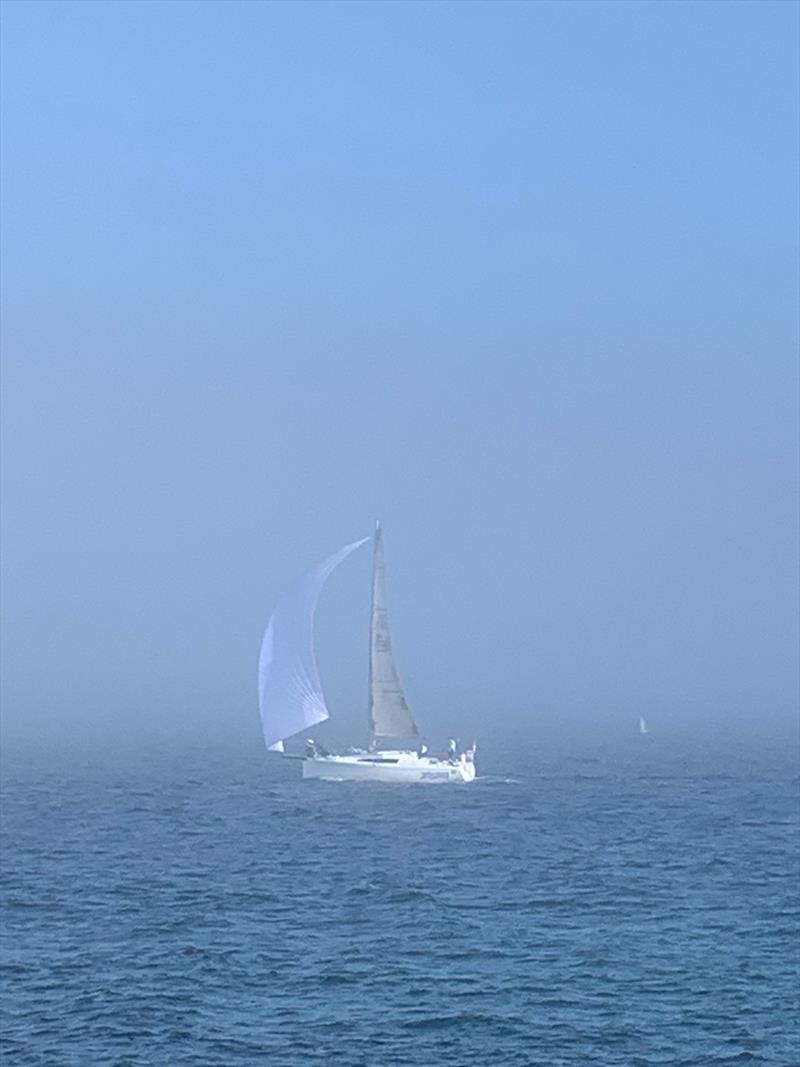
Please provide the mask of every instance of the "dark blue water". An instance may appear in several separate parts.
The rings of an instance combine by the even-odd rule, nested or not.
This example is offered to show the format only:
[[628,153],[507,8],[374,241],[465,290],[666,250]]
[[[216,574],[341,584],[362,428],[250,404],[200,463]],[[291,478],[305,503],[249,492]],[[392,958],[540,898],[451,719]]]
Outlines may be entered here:
[[687,1065],[800,1063],[797,1035],[798,951],[798,803],[794,753],[744,751],[710,760],[699,753],[668,751],[651,736],[612,753],[482,753],[481,770],[494,776],[470,786],[389,787],[298,782],[296,765],[253,754],[164,752],[99,762],[7,762],[3,785],[3,1064],[9,1067],[117,1067],[361,1065]]

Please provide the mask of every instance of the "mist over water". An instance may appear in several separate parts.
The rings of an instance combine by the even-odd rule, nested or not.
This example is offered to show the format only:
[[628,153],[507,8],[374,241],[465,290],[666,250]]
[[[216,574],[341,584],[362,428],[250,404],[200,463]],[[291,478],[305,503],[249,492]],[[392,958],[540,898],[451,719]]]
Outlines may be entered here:
[[[385,523],[390,613],[401,675],[412,707],[430,732],[525,733],[528,722],[575,731],[648,712],[677,732],[711,721],[715,730],[792,730],[798,702],[796,248],[796,6],[777,3],[724,5],[548,4],[151,4],[11,3],[3,14],[3,729],[8,736],[101,746],[161,736],[251,735],[256,650],[269,613],[282,589],[323,556]],[[337,573],[320,606],[318,651],[327,692],[348,743],[363,730],[368,551]]]

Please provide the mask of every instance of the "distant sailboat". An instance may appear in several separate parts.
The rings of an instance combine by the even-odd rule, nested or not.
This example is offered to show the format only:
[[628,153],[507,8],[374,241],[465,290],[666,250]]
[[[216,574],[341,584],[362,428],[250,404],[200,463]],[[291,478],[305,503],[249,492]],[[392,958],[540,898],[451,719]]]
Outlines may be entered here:
[[[374,544],[370,632],[369,689],[369,749],[352,749],[344,754],[331,754],[308,738],[302,765],[303,777],[336,780],[369,780],[387,782],[468,782],[475,778],[474,746],[458,754],[455,742],[450,740],[446,756],[431,756],[419,739],[419,730],[406,701],[394,660],[385,597],[385,569],[381,526],[377,524]],[[264,635],[259,662],[259,702],[264,738],[269,750],[283,752],[283,741],[329,718],[314,655],[313,622],[318,597],[329,575],[369,538],[347,545],[317,566],[278,601]],[[397,746],[387,750],[378,746],[387,740]],[[412,742],[411,747],[399,747],[402,741]]]
[[646,725],[644,717],[639,716],[639,734],[642,735],[646,734],[649,732]]

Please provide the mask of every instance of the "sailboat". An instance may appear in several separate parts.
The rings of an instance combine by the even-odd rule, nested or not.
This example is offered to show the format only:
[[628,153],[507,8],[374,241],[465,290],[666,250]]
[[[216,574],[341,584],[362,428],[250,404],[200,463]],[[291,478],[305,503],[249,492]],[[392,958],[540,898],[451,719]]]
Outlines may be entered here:
[[318,598],[327,579],[346,558],[371,539],[367,538],[348,544],[320,563],[279,599],[263,636],[259,662],[259,703],[264,739],[268,749],[302,761],[302,777],[340,781],[372,781],[398,783],[437,782],[470,782],[476,777],[475,745],[461,751],[452,739],[445,754],[432,756],[420,739],[418,726],[410,710],[395,665],[385,597],[385,570],[382,529],[378,522],[374,538],[369,653],[368,748],[352,748],[341,754],[332,754],[307,736],[303,756],[284,753],[284,742],[330,718],[314,654],[314,617]]
[[642,735],[646,734],[649,732],[646,725],[644,717],[639,716],[639,734]]

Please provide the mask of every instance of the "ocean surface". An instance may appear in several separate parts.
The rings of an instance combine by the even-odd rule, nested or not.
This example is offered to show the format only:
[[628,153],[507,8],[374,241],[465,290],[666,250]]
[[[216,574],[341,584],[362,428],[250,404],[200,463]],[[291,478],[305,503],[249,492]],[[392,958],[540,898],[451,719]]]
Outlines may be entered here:
[[668,745],[651,734],[606,748],[478,750],[480,780],[468,786],[341,785],[298,781],[298,765],[251,751],[157,749],[106,759],[8,758],[2,781],[2,1062],[5,1067],[236,1067],[242,1065],[369,1067],[621,1065],[798,1065],[798,755],[792,748],[743,746],[726,754]]

